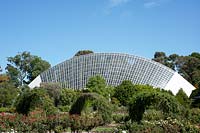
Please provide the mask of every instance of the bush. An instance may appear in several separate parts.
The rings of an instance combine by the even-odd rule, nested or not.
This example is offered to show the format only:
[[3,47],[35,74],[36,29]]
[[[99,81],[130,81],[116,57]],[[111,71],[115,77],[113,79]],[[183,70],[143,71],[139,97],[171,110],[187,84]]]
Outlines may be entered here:
[[114,97],[118,99],[117,100],[121,103],[120,104],[124,106],[128,105],[128,103],[131,97],[136,94],[137,90],[137,88],[135,88],[131,81],[127,80],[123,81],[120,85],[116,87],[114,91],[115,91],[114,93]]
[[173,119],[169,117],[165,120],[160,119],[162,120],[152,121],[141,121],[141,123],[139,124],[135,122],[131,123],[130,121],[125,123],[124,125],[118,127],[118,130],[126,130],[130,132],[139,133],[147,133],[154,132],[172,133],[182,132],[185,133],[190,132],[199,133],[200,131],[196,126],[190,124],[190,123],[183,121],[178,121],[177,119]]
[[199,124],[200,122],[200,109],[198,108],[192,108],[190,111],[190,117],[189,118],[191,122],[195,124]]
[[41,108],[46,111],[47,114],[52,114],[56,112],[56,108],[54,107],[53,100],[49,98],[49,97],[46,91],[43,89],[37,88],[39,89],[34,89],[30,91],[26,91],[20,95],[17,99],[15,106],[16,106],[16,111],[19,113],[23,114],[28,115],[28,113],[36,108]]
[[165,117],[163,113],[161,112],[163,111],[159,111],[154,109],[149,109],[145,111],[143,115],[143,120],[149,120],[147,121],[158,120],[166,118]]
[[67,105],[65,106],[58,106],[59,110],[63,112],[69,112],[70,108],[71,107]]
[[163,92],[159,92],[155,90],[156,91],[153,90],[149,91],[143,91],[139,93],[132,98],[130,103],[129,104],[129,115],[131,119],[131,120],[139,122],[142,120],[145,110],[149,108],[150,106],[155,108],[154,109],[162,110],[161,111],[165,114],[163,115],[168,116],[177,115],[179,112],[180,114],[180,109],[179,104],[175,98],[175,97],[170,95],[170,94]]
[[80,131],[84,130],[89,131],[95,127],[96,127],[103,124],[104,121],[103,120],[102,116],[98,115],[100,114],[93,113],[92,114],[88,114],[76,115],[70,115],[70,126],[72,131]]
[[179,103],[185,107],[185,108],[189,108],[191,103],[191,101],[183,90],[184,89],[180,89],[176,95],[177,96],[175,96]]
[[42,133],[53,130],[54,131],[63,131],[69,127],[69,119],[68,114],[61,113],[63,114],[46,115],[45,111],[41,109],[38,108],[33,111],[30,112],[27,116],[20,114],[15,114],[1,113],[0,116],[0,131],[3,132],[11,132],[11,129],[18,132],[33,132]]
[[54,101],[54,105],[57,107],[59,103],[60,96],[61,92],[61,85],[58,83],[53,82],[49,83],[41,83],[41,87],[45,89],[47,92],[50,98]]
[[[93,123],[91,124],[94,126],[98,126],[101,125],[111,122],[112,118],[110,117],[112,114],[112,107],[110,103],[103,97],[95,93],[83,93],[72,106],[69,112],[71,116],[77,116],[75,117],[74,118],[74,122],[76,123],[74,129],[82,129],[79,126],[81,122],[80,120],[87,118],[88,116],[92,116],[87,119],[91,119]],[[95,121],[99,121],[94,125],[93,124]],[[89,123],[88,127],[92,126]],[[85,129],[87,127],[81,127]],[[87,123],[82,123],[85,124]],[[77,122],[76,120],[77,118]]]
[[123,114],[114,114],[113,113],[112,118],[116,123],[123,123],[126,119],[128,116]]
[[0,83],[0,107],[11,107],[13,106],[13,102],[14,103],[19,91],[19,89],[17,88],[12,84],[8,82],[2,82],[4,83]]
[[14,113],[15,112],[15,108],[11,108],[1,107],[0,109],[0,113],[5,112],[10,113]]
[[70,106],[77,100],[77,99],[79,96],[80,95],[79,92],[75,91],[71,89],[63,89],[61,90],[60,99],[60,105],[63,106],[67,106],[65,105]]

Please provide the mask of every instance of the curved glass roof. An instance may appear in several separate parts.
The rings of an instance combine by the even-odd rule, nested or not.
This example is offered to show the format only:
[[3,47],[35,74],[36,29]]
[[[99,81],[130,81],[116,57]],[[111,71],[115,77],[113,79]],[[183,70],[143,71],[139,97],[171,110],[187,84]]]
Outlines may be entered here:
[[164,88],[172,77],[175,72],[171,69],[161,64],[151,60],[144,58],[132,55],[117,53],[94,53],[91,54],[74,57],[59,64],[55,66],[40,74],[42,82],[60,82],[63,87],[68,88],[80,89],[85,88],[86,84],[88,80],[91,76],[100,75],[105,79],[108,85],[118,86],[123,80],[131,80],[135,84],[146,84],[150,85],[154,87]]

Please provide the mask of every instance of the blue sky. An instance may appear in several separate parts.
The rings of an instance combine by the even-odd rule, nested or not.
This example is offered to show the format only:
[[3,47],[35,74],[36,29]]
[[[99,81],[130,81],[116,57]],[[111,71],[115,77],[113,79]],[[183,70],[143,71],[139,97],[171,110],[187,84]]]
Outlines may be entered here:
[[192,51],[200,52],[200,0],[0,0],[0,65],[4,67],[6,66],[6,58],[15,55],[19,52],[28,51],[33,55],[37,55],[48,61],[53,65],[54,65],[72,57],[78,50],[87,49],[92,50],[95,52],[116,52],[132,54],[149,58],[153,57],[155,51],[163,51],[169,54],[176,53],[180,55],[189,55]]

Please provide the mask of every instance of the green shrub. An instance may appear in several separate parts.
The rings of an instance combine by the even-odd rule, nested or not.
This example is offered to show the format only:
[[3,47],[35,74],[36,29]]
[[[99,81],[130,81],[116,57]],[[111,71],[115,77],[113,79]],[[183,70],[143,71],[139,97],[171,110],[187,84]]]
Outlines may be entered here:
[[180,121],[176,119],[173,119],[169,117],[170,118],[168,118],[164,120],[160,119],[162,120],[148,121],[141,121],[141,123],[138,123],[129,121],[124,124],[123,125],[118,127],[118,130],[125,130],[131,133],[152,133],[150,132],[159,133],[161,132],[166,133],[180,133],[178,132],[185,133],[189,133],[187,132],[196,133],[200,133],[200,131],[195,125],[191,125],[190,123],[184,121]]
[[10,113],[14,113],[15,112],[15,108],[13,108],[1,107],[0,109],[0,113],[5,112]]
[[126,106],[127,106],[129,101],[132,96],[136,94],[138,90],[137,87],[134,86],[132,82],[128,80],[124,80],[121,84],[116,87],[114,91],[114,97],[118,99],[117,100],[113,99],[116,100],[113,102],[117,102],[119,101],[121,105]]
[[58,106],[59,110],[63,112],[69,112],[70,108],[71,107],[67,105],[65,106]]
[[161,110],[164,114],[166,116],[171,116],[178,115],[180,112],[180,105],[174,96],[171,95],[165,92],[161,92],[154,90],[150,90],[148,91],[143,91],[134,96],[131,100],[129,104],[129,115],[131,119],[131,120],[139,122],[142,120],[145,110],[149,109],[149,107],[153,107],[154,109]]
[[[103,125],[111,122],[112,118],[111,116],[112,114],[112,107],[108,100],[96,93],[83,93],[72,106],[69,112],[70,116],[72,116],[72,123],[71,121],[72,126],[73,127],[71,127],[73,131],[77,131],[83,129],[88,130],[93,128],[97,126]],[[90,122],[86,122],[89,120],[90,120]],[[88,128],[90,129],[87,129]]]
[[189,118],[192,123],[199,124],[200,122],[200,108],[192,108],[190,111],[190,117]]
[[121,123],[124,122],[125,116],[124,114],[113,114],[112,116],[113,120],[117,123]]
[[159,111],[154,109],[148,109],[144,112],[143,116],[143,120],[149,120],[147,121],[157,120],[164,119],[165,116],[164,115],[162,112],[163,111]]
[[19,113],[23,114],[28,115],[28,113],[36,108],[41,108],[46,111],[47,114],[52,114],[56,112],[56,108],[54,106],[52,98],[51,100],[46,91],[46,90],[39,88],[35,89],[34,89],[30,91],[26,91],[19,96],[18,97],[16,101],[15,107],[16,105],[16,111]]
[[191,101],[183,90],[184,89],[180,89],[176,95],[177,96],[175,96],[179,103],[185,107],[185,108],[189,108],[191,103]]
[[66,89],[62,89],[61,91],[60,98],[59,102],[60,100],[60,105],[63,106],[67,106],[65,105],[70,106],[77,100],[77,99],[80,95],[79,92],[75,91],[74,90],[65,88]]

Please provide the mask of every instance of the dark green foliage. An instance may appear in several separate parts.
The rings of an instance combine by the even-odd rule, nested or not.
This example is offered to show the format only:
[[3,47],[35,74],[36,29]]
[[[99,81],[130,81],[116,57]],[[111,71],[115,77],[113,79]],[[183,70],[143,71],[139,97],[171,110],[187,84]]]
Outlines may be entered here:
[[198,87],[197,89],[193,90],[190,96],[191,101],[192,99],[191,107],[194,108],[200,108],[200,88]]
[[64,106],[67,105],[71,106],[77,99],[79,97],[80,93],[80,92],[70,89],[63,89],[61,90],[60,101],[60,105]]
[[54,105],[57,107],[59,103],[61,92],[61,87],[59,83],[42,83],[41,86],[43,88],[48,91],[46,92],[49,94],[50,98],[52,98],[54,102]]
[[132,98],[129,104],[129,114],[130,118],[134,121],[140,122],[142,120],[145,110],[149,108],[150,106],[154,106],[154,108],[158,109],[163,111],[163,112],[166,116],[170,116],[172,114],[176,114],[180,112],[179,105],[179,104],[175,98],[169,94],[161,92],[155,91],[144,91],[139,93]]
[[29,52],[25,52],[21,53],[16,55],[17,56],[12,57],[8,57],[8,59],[7,59],[9,63],[10,63],[12,64],[8,64],[6,69],[8,74],[11,78],[11,79],[15,80],[19,82],[19,85],[24,85],[22,84],[26,81],[24,81],[27,76],[27,72],[29,69],[29,65],[31,61],[31,56]]
[[196,87],[198,87],[199,81],[200,83],[200,77],[199,79],[200,73],[200,59],[196,58],[197,57],[187,56],[182,56],[184,57],[180,57],[177,63],[178,64],[178,68],[180,69],[178,69],[180,74],[184,76],[183,77]]
[[105,79],[101,76],[99,75],[91,77],[90,77],[87,84],[86,83],[86,88],[88,88],[88,91],[91,92],[97,93],[107,98],[108,100],[109,96],[110,95],[113,93],[113,88],[111,86],[107,86],[106,83]]
[[191,101],[190,100],[186,94],[183,90],[184,89],[180,89],[176,95],[177,96],[175,96],[179,103],[184,106],[184,107],[189,108],[190,106]]
[[81,113],[84,108],[86,101],[90,99],[93,99],[93,95],[89,93],[84,93],[86,94],[82,94],[76,101],[72,106],[69,112],[70,114],[74,114],[81,115]]
[[102,92],[100,90],[105,88],[106,86],[106,82],[104,78],[99,75],[92,77],[89,78],[87,85],[86,83],[86,88],[90,88],[88,89],[92,91],[98,91],[96,92],[100,91],[99,92],[98,94]]
[[118,99],[120,101],[121,105],[126,106],[128,103],[130,98],[134,95],[135,95],[138,89],[133,85],[131,81],[127,80],[123,81],[120,85],[115,88],[114,93],[114,97]]
[[200,122],[200,109],[198,108],[192,108],[190,111],[190,117],[189,118],[192,123],[199,124]]
[[68,112],[75,101],[76,101],[80,94],[80,92],[70,89],[61,89],[61,92],[59,102],[59,108],[61,111]]
[[198,84],[200,83],[200,53],[196,52],[193,52],[191,55],[187,56],[180,56],[176,54],[174,54],[167,56],[166,55],[164,52],[156,52],[154,56],[153,60],[158,62],[162,64],[171,68],[179,73],[187,80],[197,88],[198,88]]
[[175,65],[174,67],[175,62],[174,62],[178,56],[179,55],[174,54],[169,57],[168,58],[164,52],[155,52],[153,60],[162,64],[175,70]]
[[15,83],[16,86],[22,86],[25,82],[25,84],[29,83],[38,75],[42,72],[50,67],[50,64],[46,61],[42,60],[40,57],[31,55],[30,52],[22,52],[13,57],[8,57],[7,61],[10,62],[8,63],[6,68],[8,76],[10,77],[12,82]]
[[32,57],[31,61],[29,65],[30,65],[29,67],[27,79],[28,77],[29,81],[29,82],[33,80],[41,73],[49,68],[50,68],[50,64],[46,61],[41,59],[41,57],[36,56],[32,56]]
[[[8,58],[9,63],[7,66],[7,80],[0,80],[0,112],[8,112],[9,116],[9,120],[4,119],[6,124],[11,123],[9,130],[17,125],[20,128],[25,128],[17,131],[21,132],[31,132],[31,128],[33,128],[32,132],[43,132],[49,130],[60,132],[65,128],[70,126],[72,131],[90,131],[95,127],[104,125],[111,122],[112,118],[116,123],[121,125],[120,130],[124,129],[130,132],[165,132],[169,133],[180,132],[200,132],[197,127],[200,122],[200,86],[200,53],[195,52],[188,56],[181,56],[174,54],[168,56],[163,52],[157,52],[153,59],[173,69],[181,74],[194,85],[197,89],[193,91],[190,97],[192,102],[191,105],[192,109],[188,108],[190,104],[190,101],[181,88],[175,97],[171,92],[163,90],[157,89],[147,85],[134,85],[129,81],[124,81],[114,89],[114,87],[106,85],[106,81],[100,76],[95,76],[90,78],[87,85],[87,89],[79,92],[69,89],[63,89],[57,84],[52,83],[48,84],[43,84],[42,88],[31,90],[26,86],[15,87],[31,81],[40,73],[50,66],[47,62],[36,56],[32,56],[29,52],[24,52],[12,57]],[[14,116],[15,108],[11,107],[15,102],[16,112],[20,113],[20,117],[16,120],[12,121]],[[79,51],[76,56],[78,56],[93,53],[92,51]],[[55,106],[61,110],[63,117],[59,117]],[[38,112],[37,117],[30,116],[35,114],[35,112]],[[7,117],[4,113],[1,113],[0,116]],[[113,108],[114,106],[116,111],[112,114]],[[68,118],[68,113],[64,114],[63,112],[69,112],[70,116]],[[45,113],[40,114],[40,110]],[[0,128],[3,128],[2,124],[0,124]],[[108,99],[112,99],[110,103]],[[124,105],[119,107],[119,104]],[[21,115],[22,113],[28,116]],[[129,111],[128,115],[127,107]]]
[[105,124],[106,123],[110,122],[111,119],[112,107],[108,101],[103,97],[95,93],[83,93],[72,106],[70,111],[68,112],[72,115],[73,114],[82,115],[82,112],[87,113],[97,112],[102,118]]
[[193,52],[190,56],[200,59],[200,53],[197,52]]
[[18,79],[20,72],[17,70],[18,69],[9,64],[8,63],[6,68],[7,72],[8,77],[9,75],[10,81],[10,82],[14,84],[16,87],[20,85],[20,81]]
[[75,56],[79,56],[88,54],[95,53],[93,51],[89,50],[82,50],[78,51],[75,55]]
[[117,114],[113,114],[112,118],[114,119],[112,120],[116,122],[114,123],[123,123],[125,120],[126,122],[126,120],[128,116],[124,114],[119,114],[121,113]]
[[6,82],[2,82],[4,83],[0,83],[0,107],[11,107],[13,104],[18,94],[19,90],[20,89],[16,88],[13,84]]
[[49,97],[46,91],[43,89],[37,88],[39,89],[30,90],[32,91],[27,91],[21,94],[18,98],[16,102],[16,111],[19,113],[27,115],[28,113],[36,108],[40,108],[46,111],[47,114],[51,114],[55,112],[55,108],[53,104],[53,102]]
[[109,103],[105,98],[101,96],[96,93],[83,93],[76,101],[72,106],[70,111],[69,112],[69,113],[71,117],[71,127],[72,131],[75,131],[84,130],[88,131],[95,127],[109,123],[111,120],[112,109],[110,104]]
[[174,70],[177,70],[177,61],[179,57],[179,55],[175,54],[170,55],[169,57],[167,56],[166,55],[164,52],[155,52],[153,60],[162,64]]

